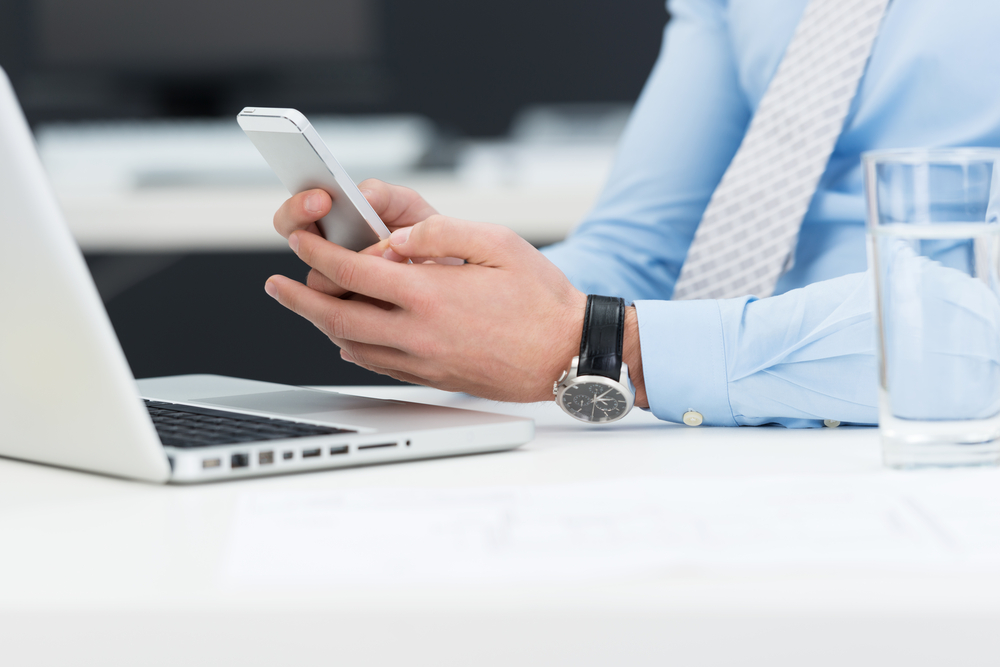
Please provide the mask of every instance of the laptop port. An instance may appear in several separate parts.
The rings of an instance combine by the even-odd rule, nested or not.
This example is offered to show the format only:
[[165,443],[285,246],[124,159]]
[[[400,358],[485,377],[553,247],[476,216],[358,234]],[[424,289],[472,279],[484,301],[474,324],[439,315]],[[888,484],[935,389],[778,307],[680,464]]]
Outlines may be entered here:
[[329,454],[332,455],[336,455],[347,454],[349,450],[349,445],[343,445],[341,446],[336,446],[330,447]]
[[258,454],[258,464],[263,465],[272,464],[274,461],[274,451],[260,451]]
[[231,455],[231,468],[235,469],[238,468],[249,467],[249,454],[245,453],[239,453]]
[[361,445],[357,446],[359,450],[364,450],[381,448],[396,447],[398,443],[394,442],[387,443],[377,443]]
[[282,458],[285,460],[290,460],[294,458],[294,451],[284,451],[282,454]]
[[321,448],[315,448],[302,451],[302,458],[310,458],[317,457],[321,456]]
[[221,458],[211,458],[209,459],[203,459],[202,466],[204,469],[217,468],[221,466]]

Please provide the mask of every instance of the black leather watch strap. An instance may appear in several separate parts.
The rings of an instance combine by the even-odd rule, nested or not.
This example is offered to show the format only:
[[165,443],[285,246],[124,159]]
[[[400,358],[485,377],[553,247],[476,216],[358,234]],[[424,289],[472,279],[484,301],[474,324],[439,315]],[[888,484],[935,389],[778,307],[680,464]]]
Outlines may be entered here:
[[578,364],[577,376],[597,375],[619,381],[622,363],[625,304],[622,298],[589,295],[586,308]]

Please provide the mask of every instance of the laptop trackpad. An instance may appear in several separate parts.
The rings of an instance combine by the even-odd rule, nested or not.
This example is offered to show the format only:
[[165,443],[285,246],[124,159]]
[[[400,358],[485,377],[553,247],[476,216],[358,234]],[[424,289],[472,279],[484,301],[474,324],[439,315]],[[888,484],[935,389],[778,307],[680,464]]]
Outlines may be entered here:
[[290,415],[362,409],[383,406],[388,401],[345,395],[336,393],[307,390],[288,390],[282,391],[198,399],[199,403]]

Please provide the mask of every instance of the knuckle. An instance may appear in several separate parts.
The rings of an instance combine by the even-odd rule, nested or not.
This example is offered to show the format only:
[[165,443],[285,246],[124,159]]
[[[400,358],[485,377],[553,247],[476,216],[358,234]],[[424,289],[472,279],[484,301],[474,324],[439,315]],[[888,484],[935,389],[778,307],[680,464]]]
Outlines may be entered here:
[[452,220],[446,216],[439,214],[434,214],[430,216],[422,223],[425,233],[436,235],[446,231]]
[[306,193],[300,193],[284,201],[275,213],[273,219],[273,224],[276,230],[280,232],[284,231],[289,232],[298,226],[299,219],[303,219],[308,216],[305,214],[303,201]]
[[320,270],[311,269],[306,278],[306,285],[313,290],[334,296],[342,295],[342,290],[339,290]]
[[348,258],[344,261],[340,262],[336,268],[334,276],[334,281],[340,286],[350,291],[355,291],[353,288],[355,282],[358,269],[357,263],[354,258]]
[[512,229],[508,227],[500,225],[495,225],[493,231],[497,241],[497,243],[507,248],[513,247],[517,245],[521,242],[521,237]]
[[438,301],[434,298],[434,294],[431,294],[423,290],[417,290],[408,296],[406,305],[408,310],[412,312],[419,318],[424,319],[433,317],[439,305]]
[[513,230],[505,227],[500,227],[495,231],[495,235],[493,245],[501,254],[508,256],[513,256],[523,251],[527,243],[524,239]]
[[398,194],[402,196],[408,200],[411,200],[419,198],[419,195],[416,190],[406,186],[396,185],[389,186],[398,190]]
[[290,200],[286,200],[275,213],[273,217],[273,228],[280,233],[289,226],[286,221],[288,214],[287,210]]
[[311,235],[303,233],[299,233],[295,236],[298,240],[298,245],[294,252],[297,257],[311,267],[313,266],[314,249],[315,245],[312,241]]
[[342,340],[349,339],[350,327],[348,319],[344,312],[338,308],[331,308],[325,315],[323,320],[326,333],[330,338]]
[[355,364],[360,366],[368,370],[371,370],[378,365],[373,362],[372,355],[368,346],[364,345],[351,345],[349,353],[354,360]]
[[416,337],[409,342],[408,349],[409,353],[414,356],[423,359],[433,360],[439,358],[440,344],[435,339],[422,336]]

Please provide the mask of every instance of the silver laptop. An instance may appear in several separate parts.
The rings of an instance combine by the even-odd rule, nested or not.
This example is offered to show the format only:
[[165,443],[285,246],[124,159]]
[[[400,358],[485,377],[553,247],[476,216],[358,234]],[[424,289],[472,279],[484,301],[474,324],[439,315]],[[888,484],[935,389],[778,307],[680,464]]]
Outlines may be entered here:
[[366,398],[276,384],[210,375],[196,375],[134,380],[80,251],[68,230],[37,153],[30,131],[5,73],[0,68],[0,456],[154,482],[194,482],[512,449],[533,438],[532,420],[449,408]]

